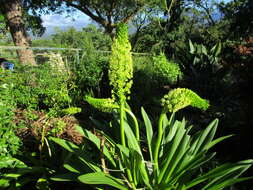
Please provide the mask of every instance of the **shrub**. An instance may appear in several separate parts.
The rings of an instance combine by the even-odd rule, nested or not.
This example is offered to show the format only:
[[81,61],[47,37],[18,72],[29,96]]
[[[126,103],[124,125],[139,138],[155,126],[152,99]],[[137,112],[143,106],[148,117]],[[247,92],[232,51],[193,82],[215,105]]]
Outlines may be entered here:
[[180,79],[181,79],[183,74],[182,73],[180,69],[179,65],[172,61],[168,61],[164,53],[160,53],[160,55],[156,56],[153,57],[154,67],[154,72],[156,77],[158,81],[164,84],[174,84]]
[[23,67],[19,68],[18,72],[14,74],[15,79],[14,84],[15,88],[14,89],[14,99],[16,102],[18,107],[24,109],[28,108],[35,109],[47,109],[47,110],[51,109],[57,111],[57,112],[64,108],[69,106],[71,102],[71,99],[68,93],[68,75],[53,68],[48,64],[44,64],[36,67]]
[[17,154],[20,147],[21,143],[19,139],[15,134],[15,131],[16,127],[12,122],[14,114],[13,112],[16,107],[16,105],[14,99],[14,84],[13,86],[14,79],[12,73],[8,71],[4,71],[0,69],[0,78],[1,76],[0,83],[0,169],[4,167],[8,167],[13,165],[13,162],[11,161],[11,157],[16,154]]

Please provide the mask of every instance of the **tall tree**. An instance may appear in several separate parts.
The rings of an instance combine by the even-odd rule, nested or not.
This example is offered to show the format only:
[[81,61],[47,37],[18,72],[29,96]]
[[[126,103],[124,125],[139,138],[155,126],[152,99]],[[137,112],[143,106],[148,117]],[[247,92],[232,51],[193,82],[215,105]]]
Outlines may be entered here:
[[67,7],[72,8],[73,8],[82,12],[88,16],[93,20],[99,24],[104,28],[106,33],[113,35],[114,29],[115,29],[117,24],[120,23],[128,23],[142,8],[155,2],[157,0],[105,0],[107,1],[101,0],[55,0],[58,1],[65,2]]
[[245,38],[249,37],[253,35],[253,4],[252,0],[235,0],[228,3],[220,3],[219,6],[220,10],[223,12],[224,16],[223,20],[227,19],[230,23],[229,24],[230,35],[228,36],[233,39],[234,38],[240,39],[241,38]]
[[[0,11],[3,15],[6,22],[7,27],[8,27],[12,37],[13,41],[16,46],[29,47],[31,42],[28,36],[26,31],[25,26],[23,19],[23,13],[22,4],[21,0],[0,0],[1,5],[0,7]],[[18,49],[17,51],[21,64],[27,64],[34,65],[36,64],[32,50],[28,49]]]
[[83,13],[88,16],[94,21],[98,24],[103,27],[105,32],[113,36],[114,31],[118,23],[127,23],[131,21],[136,15],[139,11],[149,6],[153,6],[155,4],[160,4],[161,0],[102,0],[22,0],[25,7],[28,7],[30,11],[34,14],[38,14],[38,12],[45,13],[49,11],[58,12],[56,13],[61,13],[65,11],[72,14],[72,12],[77,10]]
[[104,0],[22,0],[24,7],[27,7],[34,15],[43,13],[44,14],[50,12],[50,11],[58,13],[66,12],[70,14],[77,10],[83,13],[91,18],[91,19],[104,28],[104,31],[112,36],[116,27],[118,23],[127,23],[131,21],[139,11],[143,9],[144,7],[159,3],[160,0]]

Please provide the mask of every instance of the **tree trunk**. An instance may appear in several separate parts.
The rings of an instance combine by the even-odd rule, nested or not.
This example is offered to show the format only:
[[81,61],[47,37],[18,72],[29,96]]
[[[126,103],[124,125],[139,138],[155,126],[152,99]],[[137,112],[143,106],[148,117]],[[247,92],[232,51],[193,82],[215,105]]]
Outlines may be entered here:
[[[25,29],[25,27],[22,16],[22,5],[21,0],[0,0],[1,6],[0,5],[0,10],[4,16],[6,21],[6,23],[9,28],[15,46],[28,47],[30,46],[30,40]],[[33,52],[31,49],[18,49],[17,52],[19,59],[20,63],[24,65],[36,65],[36,64]]]

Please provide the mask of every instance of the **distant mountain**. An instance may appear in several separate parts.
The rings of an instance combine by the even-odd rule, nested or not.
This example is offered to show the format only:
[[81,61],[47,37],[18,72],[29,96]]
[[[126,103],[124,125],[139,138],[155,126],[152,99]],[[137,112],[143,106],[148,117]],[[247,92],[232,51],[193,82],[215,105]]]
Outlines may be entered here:
[[[64,14],[62,15],[58,14],[42,15],[43,25],[46,29],[46,30],[42,37],[45,38],[55,33],[56,33],[56,28],[58,28],[61,30],[66,30],[71,27],[73,27],[78,30],[79,30],[85,27],[92,22],[87,16],[79,12],[76,12],[75,15],[69,16]],[[30,32],[31,38],[36,39],[37,37],[32,35]]]

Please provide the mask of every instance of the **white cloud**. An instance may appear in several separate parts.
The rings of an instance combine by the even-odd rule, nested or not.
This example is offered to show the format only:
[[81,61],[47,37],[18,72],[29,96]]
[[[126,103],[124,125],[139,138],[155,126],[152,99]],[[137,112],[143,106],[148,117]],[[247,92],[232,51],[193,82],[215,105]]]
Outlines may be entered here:
[[91,21],[88,16],[80,12],[73,12],[73,14],[71,15],[64,14],[60,15],[61,14],[53,14],[43,15],[42,18],[43,22],[43,26],[46,27],[46,31],[45,35],[48,35],[54,32],[54,28],[58,27],[59,28],[64,29],[62,30],[69,28],[69,27],[73,27],[79,29],[81,29],[91,23]]

